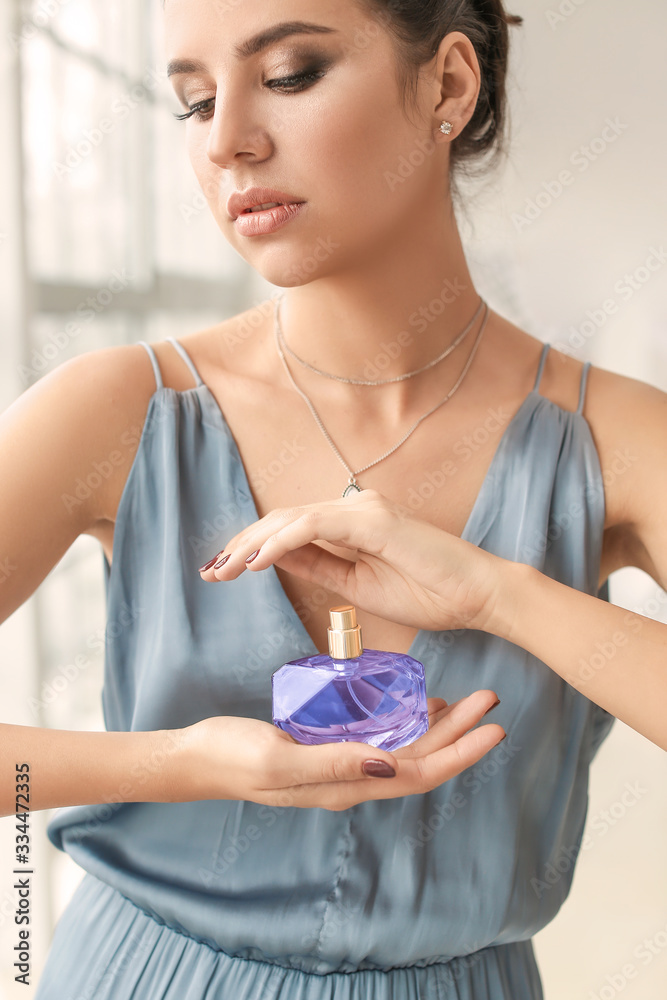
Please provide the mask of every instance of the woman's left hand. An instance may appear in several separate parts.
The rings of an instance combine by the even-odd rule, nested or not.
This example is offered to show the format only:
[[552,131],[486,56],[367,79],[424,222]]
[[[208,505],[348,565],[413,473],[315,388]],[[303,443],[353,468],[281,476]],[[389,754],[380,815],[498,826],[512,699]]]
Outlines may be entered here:
[[[411,511],[369,488],[344,498],[297,507],[275,509],[233,537],[223,551],[229,558],[223,567],[200,570],[204,581],[234,581],[244,570],[260,571],[274,564],[287,572],[327,588],[368,613],[415,628],[437,630],[484,627],[492,615],[500,585],[502,563],[506,561],[413,515]],[[354,558],[341,557],[314,542],[319,541],[350,550]],[[250,563],[245,560],[258,550]]]

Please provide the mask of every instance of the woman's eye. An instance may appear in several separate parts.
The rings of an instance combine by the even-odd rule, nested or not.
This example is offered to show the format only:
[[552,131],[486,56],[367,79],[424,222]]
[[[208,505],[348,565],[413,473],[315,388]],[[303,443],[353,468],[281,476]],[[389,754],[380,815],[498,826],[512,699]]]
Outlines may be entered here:
[[180,121],[186,120],[192,117],[199,121],[207,120],[212,115],[212,109],[209,109],[209,113],[201,113],[206,110],[208,106],[213,104],[215,99],[213,98],[212,98],[199,102],[192,106],[188,112],[181,114],[174,114],[175,118]]
[[[286,90],[293,93],[301,91],[325,75],[324,70],[308,70],[286,77],[267,81],[266,86],[273,90]],[[198,121],[206,121],[213,115],[215,98],[210,98],[193,105],[188,112],[173,115],[179,122],[193,117]]]
[[305,89],[311,83],[324,76],[325,74],[323,70],[307,70],[300,73],[290,76],[274,80],[267,81],[266,85],[272,89],[286,89],[295,92]]

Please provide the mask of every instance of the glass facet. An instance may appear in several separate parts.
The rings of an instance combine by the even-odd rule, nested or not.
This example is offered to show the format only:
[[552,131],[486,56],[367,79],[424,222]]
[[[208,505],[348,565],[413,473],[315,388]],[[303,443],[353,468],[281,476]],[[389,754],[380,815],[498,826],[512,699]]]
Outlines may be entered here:
[[367,743],[380,749],[394,750],[412,743],[428,730],[428,716],[424,669],[422,663],[405,654],[365,649],[359,657],[338,660],[323,654],[297,659],[286,664],[272,673],[273,723],[301,743],[311,745],[347,740]]

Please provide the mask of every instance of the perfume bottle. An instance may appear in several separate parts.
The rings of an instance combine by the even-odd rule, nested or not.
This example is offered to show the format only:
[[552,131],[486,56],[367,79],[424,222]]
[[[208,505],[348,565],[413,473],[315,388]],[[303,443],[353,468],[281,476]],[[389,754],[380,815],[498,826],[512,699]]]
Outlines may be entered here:
[[273,723],[301,743],[311,745],[340,741],[364,742],[381,749],[394,750],[412,743],[429,730],[424,668],[422,663],[406,654],[364,648],[354,606],[347,605],[330,609],[330,625],[327,630],[329,655],[319,654],[294,660],[272,672]]

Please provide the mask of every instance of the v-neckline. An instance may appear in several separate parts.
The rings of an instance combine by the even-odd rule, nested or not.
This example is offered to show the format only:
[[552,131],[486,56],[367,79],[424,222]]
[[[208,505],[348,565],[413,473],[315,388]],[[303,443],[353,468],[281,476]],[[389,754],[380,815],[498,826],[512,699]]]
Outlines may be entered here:
[[[552,402],[542,395],[537,388],[533,388],[524,399],[505,429],[492,458],[460,537],[478,546],[480,540],[475,540],[475,529],[479,521],[481,511],[495,471],[506,448],[511,435],[519,420],[529,405],[541,400]],[[198,393],[202,392],[210,402],[218,420],[229,439],[233,455],[236,459],[242,475],[242,484],[249,499],[249,505],[254,522],[260,519],[239,447],[217,399],[203,380],[200,385],[184,390],[180,394]],[[319,651],[298,615],[279,578],[274,565],[267,568],[287,615],[292,621],[304,641],[298,645],[307,644],[308,650],[303,654],[308,656],[319,655]],[[403,654],[419,660],[420,647],[428,642],[433,634],[432,630],[419,629],[416,634],[407,652]]]

